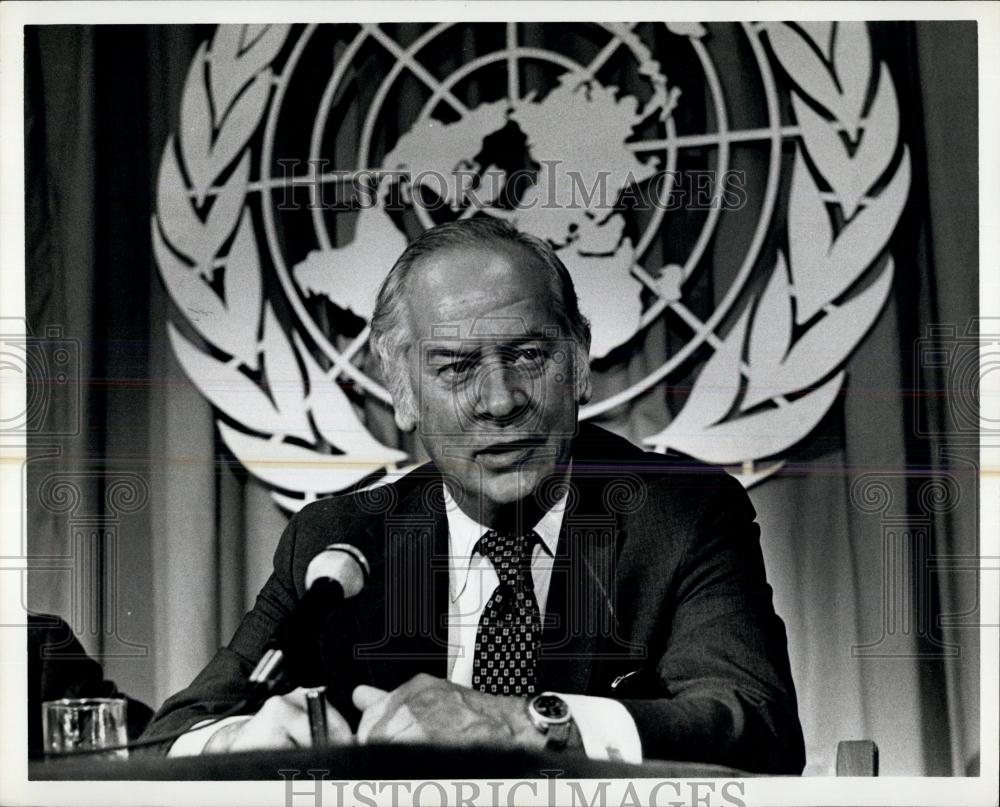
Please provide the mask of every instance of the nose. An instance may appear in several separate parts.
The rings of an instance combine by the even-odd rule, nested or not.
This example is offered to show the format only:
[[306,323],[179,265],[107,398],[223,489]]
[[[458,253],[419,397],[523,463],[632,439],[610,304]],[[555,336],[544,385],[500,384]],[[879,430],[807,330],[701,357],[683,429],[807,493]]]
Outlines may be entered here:
[[502,362],[495,362],[483,368],[479,382],[478,410],[482,417],[508,423],[514,421],[524,412],[530,399],[530,395],[521,373],[516,369]]

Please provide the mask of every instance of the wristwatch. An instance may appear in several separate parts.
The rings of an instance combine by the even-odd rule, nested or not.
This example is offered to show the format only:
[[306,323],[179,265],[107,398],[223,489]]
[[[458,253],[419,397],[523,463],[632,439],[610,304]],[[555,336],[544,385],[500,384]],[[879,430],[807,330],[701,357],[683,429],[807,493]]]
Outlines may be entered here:
[[555,750],[565,748],[570,736],[572,719],[568,703],[555,693],[549,692],[543,692],[530,699],[527,703],[527,710],[529,718],[534,726],[546,739],[546,747]]

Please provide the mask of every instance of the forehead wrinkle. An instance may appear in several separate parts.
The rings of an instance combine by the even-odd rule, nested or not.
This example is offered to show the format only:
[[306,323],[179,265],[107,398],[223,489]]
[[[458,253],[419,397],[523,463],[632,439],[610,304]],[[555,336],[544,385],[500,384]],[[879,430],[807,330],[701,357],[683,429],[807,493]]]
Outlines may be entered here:
[[495,295],[482,292],[469,294],[453,299],[445,299],[438,311],[444,321],[436,324],[457,324],[473,321],[482,317],[494,317],[498,319],[522,319],[519,315],[532,300],[531,295],[526,295],[519,289],[511,289],[511,300],[497,299]]

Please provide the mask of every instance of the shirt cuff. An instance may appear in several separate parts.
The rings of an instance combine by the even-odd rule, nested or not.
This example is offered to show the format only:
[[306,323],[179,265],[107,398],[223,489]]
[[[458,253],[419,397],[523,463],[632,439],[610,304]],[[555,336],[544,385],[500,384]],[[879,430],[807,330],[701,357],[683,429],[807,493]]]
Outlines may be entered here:
[[642,762],[641,741],[633,718],[623,704],[615,699],[557,693],[569,706],[570,712],[579,732],[587,756],[592,759],[603,760],[618,760],[637,764]]
[[194,725],[191,730],[180,736],[173,744],[168,752],[167,757],[197,756],[202,753],[210,738],[220,729],[232,723],[247,721],[251,717],[244,715],[235,715],[218,721],[210,720],[203,720]]

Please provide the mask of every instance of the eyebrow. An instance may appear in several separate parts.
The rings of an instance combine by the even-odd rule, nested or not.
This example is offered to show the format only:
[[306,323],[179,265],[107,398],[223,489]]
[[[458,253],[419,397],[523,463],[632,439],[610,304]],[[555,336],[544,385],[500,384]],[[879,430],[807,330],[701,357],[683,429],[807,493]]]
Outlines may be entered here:
[[456,348],[442,347],[428,347],[425,354],[429,358],[439,359],[466,358],[470,358],[481,352],[481,347],[476,347],[466,350]]
[[495,344],[505,347],[516,347],[525,343],[536,341],[543,341],[547,338],[540,333],[532,333],[528,334],[513,335],[499,339],[494,343],[485,338],[479,337],[460,341],[455,347],[448,347],[441,345],[433,345],[426,348],[425,357],[439,359],[458,358],[462,359],[471,358],[481,353],[485,343]]

